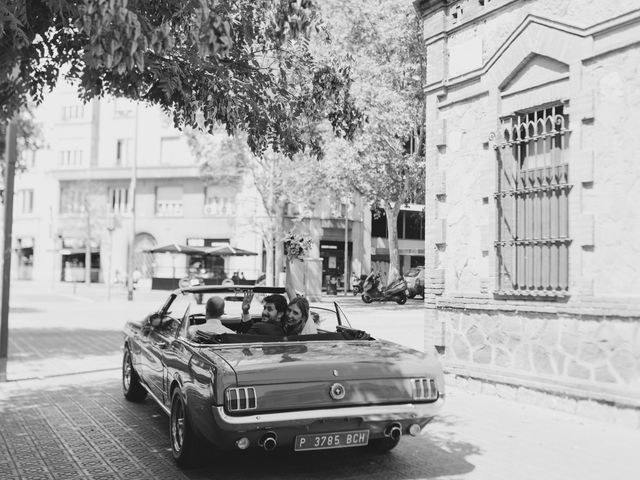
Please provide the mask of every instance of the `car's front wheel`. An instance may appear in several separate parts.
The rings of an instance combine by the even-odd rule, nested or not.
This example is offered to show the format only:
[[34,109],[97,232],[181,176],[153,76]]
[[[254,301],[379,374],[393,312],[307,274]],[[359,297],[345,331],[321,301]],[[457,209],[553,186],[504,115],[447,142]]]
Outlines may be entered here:
[[368,303],[366,304],[372,303],[373,300],[371,296],[370,297],[367,293],[363,293],[362,295],[362,299],[364,303]]
[[122,376],[123,392],[126,399],[135,402],[141,402],[146,398],[147,392],[142,385],[138,375],[133,366],[131,354],[129,347],[125,347],[124,351],[122,369]]
[[185,402],[182,393],[178,387],[173,391],[170,414],[170,438],[172,453],[177,464],[182,467],[195,466],[199,459],[199,451],[197,439],[188,416]]
[[373,439],[369,441],[368,448],[375,453],[384,453],[388,452],[397,446],[401,438],[384,437],[384,438]]

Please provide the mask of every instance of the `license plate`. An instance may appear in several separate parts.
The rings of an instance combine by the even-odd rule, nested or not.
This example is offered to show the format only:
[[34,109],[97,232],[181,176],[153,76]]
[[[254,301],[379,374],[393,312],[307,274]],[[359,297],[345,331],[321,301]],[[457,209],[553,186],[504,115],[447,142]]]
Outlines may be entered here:
[[305,434],[296,436],[294,449],[295,451],[306,450],[314,450],[363,446],[368,444],[369,434],[369,430],[358,430],[354,431],[331,433]]

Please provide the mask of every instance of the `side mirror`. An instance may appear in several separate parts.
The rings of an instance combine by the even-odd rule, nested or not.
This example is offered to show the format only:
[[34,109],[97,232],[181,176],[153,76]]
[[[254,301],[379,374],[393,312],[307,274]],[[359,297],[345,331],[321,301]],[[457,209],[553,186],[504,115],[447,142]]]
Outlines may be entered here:
[[158,312],[154,312],[147,317],[147,322],[145,323],[151,327],[155,328],[159,327],[162,323],[162,319],[159,313]]

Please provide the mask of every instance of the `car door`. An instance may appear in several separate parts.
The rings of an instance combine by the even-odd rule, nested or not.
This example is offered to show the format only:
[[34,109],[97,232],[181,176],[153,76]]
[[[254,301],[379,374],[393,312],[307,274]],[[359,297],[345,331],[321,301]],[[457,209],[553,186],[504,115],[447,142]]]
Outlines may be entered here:
[[165,388],[165,371],[164,352],[171,344],[180,326],[183,317],[188,309],[190,302],[190,296],[181,294],[174,298],[174,299],[162,313],[162,321],[159,326],[150,328],[145,345],[144,363],[145,381],[152,392],[159,400],[164,401],[163,395]]

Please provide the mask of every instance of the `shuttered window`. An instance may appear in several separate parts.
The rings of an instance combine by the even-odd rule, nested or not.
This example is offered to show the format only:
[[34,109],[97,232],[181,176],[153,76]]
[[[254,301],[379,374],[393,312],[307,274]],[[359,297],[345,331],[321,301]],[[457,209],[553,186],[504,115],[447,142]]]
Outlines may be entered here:
[[513,295],[561,297],[568,294],[569,274],[569,194],[571,189],[567,159],[567,150],[569,146],[569,119],[562,104],[517,114],[501,119],[501,137],[496,145],[497,163],[497,186],[495,195],[497,210],[497,228],[495,245],[497,262],[497,295]]

